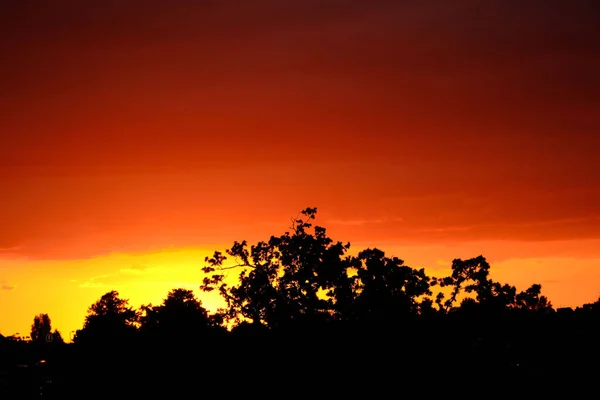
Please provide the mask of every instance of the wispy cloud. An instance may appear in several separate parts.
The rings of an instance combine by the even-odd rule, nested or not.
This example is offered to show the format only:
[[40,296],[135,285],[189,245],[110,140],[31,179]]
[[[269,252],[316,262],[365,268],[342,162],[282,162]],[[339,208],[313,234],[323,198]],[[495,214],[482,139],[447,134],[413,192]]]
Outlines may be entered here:
[[24,247],[20,246],[15,246],[11,247],[0,247],[0,253],[9,253],[16,252],[22,249]]
[[140,282],[140,286],[169,286],[173,288],[184,288],[197,289],[201,284],[201,282],[192,282],[170,281],[152,281],[150,282]]
[[128,268],[123,268],[125,269],[120,269],[120,271],[118,271],[122,274],[129,275],[141,275],[145,274],[145,271],[136,269]]
[[149,269],[146,265],[135,264],[127,268],[123,268],[118,271],[122,274],[129,275],[141,275],[147,273]]
[[101,281],[106,280],[106,278],[108,278],[112,276],[109,274],[105,274],[97,276],[91,278],[84,282],[79,285],[80,288],[90,288],[103,287],[107,284]]
[[565,225],[570,224],[585,223],[600,220],[600,216],[595,214],[589,216],[574,218],[569,218],[553,219],[538,221],[532,221],[520,223],[515,223],[514,226],[529,227],[545,226],[554,225]]
[[15,287],[9,284],[5,281],[0,281],[0,290],[4,290],[8,291],[9,290],[13,290]]
[[149,266],[141,264],[133,264],[125,268],[122,268],[113,273],[95,276],[88,279],[79,285],[79,287],[86,288],[104,287],[117,284],[121,284],[130,281],[132,276],[136,276],[147,275],[164,269],[160,267]]
[[471,226],[450,226],[448,227],[434,228],[430,228],[416,229],[415,232],[434,233],[454,232],[461,231],[468,231],[474,228]]
[[99,282],[89,281],[87,281],[79,285],[80,288],[91,288],[106,287],[107,285],[103,283]]
[[371,219],[346,219],[348,220],[340,219],[330,219],[325,222],[328,224],[340,225],[353,226],[360,226],[368,224],[381,224],[393,222],[403,222],[403,219],[399,217],[390,218],[384,217],[385,218]]

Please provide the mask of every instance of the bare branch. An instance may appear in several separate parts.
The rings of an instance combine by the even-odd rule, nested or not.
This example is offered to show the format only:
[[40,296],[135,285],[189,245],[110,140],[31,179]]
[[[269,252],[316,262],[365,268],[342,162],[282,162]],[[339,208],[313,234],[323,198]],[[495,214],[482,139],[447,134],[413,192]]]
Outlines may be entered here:
[[249,264],[245,264],[241,263],[243,264],[232,265],[234,266],[222,267],[218,269],[223,270],[228,270],[236,268],[244,267],[257,268],[254,266]]
[[292,224],[292,226],[288,228],[292,230],[295,232],[297,227],[296,225],[302,213],[300,211],[295,218],[291,218]]

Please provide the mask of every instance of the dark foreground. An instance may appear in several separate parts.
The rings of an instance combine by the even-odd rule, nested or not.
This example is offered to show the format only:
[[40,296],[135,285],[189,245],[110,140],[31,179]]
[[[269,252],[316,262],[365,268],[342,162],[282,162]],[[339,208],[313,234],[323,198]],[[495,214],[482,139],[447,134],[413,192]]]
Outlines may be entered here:
[[66,345],[46,356],[46,363],[40,363],[35,354],[10,365],[6,361],[0,375],[1,399],[36,398],[97,398],[102,395],[115,399],[169,397],[185,396],[191,398],[219,395],[224,397],[258,395],[269,398],[301,397],[320,398],[331,397],[408,398],[455,394],[467,397],[494,398],[501,395],[514,397],[529,392],[538,396],[555,393],[558,389],[568,389],[570,394],[593,388],[598,377],[598,326],[591,322],[576,325],[542,326],[498,327],[482,331],[480,336],[473,335],[475,327],[434,329],[430,326],[408,332],[399,328],[354,332],[329,332],[325,334],[248,335],[205,338],[192,343],[175,340],[165,343],[137,340],[97,344],[93,346]]

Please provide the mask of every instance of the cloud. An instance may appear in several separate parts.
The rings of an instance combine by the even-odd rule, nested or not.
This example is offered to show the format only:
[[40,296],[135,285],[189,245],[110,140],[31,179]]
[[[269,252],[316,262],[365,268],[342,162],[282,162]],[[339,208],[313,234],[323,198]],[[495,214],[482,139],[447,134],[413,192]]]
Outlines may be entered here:
[[466,226],[447,226],[449,227],[433,228],[426,228],[414,230],[417,232],[432,233],[436,233],[455,232],[468,231],[472,229],[474,227]]
[[8,253],[17,252],[22,249],[22,246],[11,246],[7,247],[0,247],[0,254],[3,253]]
[[79,285],[80,288],[90,288],[105,287],[108,285],[105,281],[109,278],[113,276],[113,274],[105,274],[97,276],[91,278]]
[[10,285],[5,281],[0,281],[0,290],[6,290],[4,291],[12,290],[16,287],[11,285]]
[[[284,217],[275,223],[283,229],[298,200],[323,208],[331,206],[342,220],[329,221],[351,241],[391,236],[404,240],[432,241],[524,238],[529,239],[598,238],[600,224],[574,221],[559,225],[516,227],[513,223],[579,217],[596,208],[600,197],[598,186],[599,145],[597,117],[600,55],[597,34],[598,2],[530,1],[370,1],[267,0],[259,2],[179,2],[175,5],[149,0],[142,7],[129,1],[99,7],[88,2],[27,10],[25,2],[16,2],[0,16],[10,40],[0,42],[6,60],[0,71],[11,78],[2,84],[1,106],[11,118],[1,119],[0,130],[15,133],[0,149],[0,183],[9,195],[0,210],[0,248],[36,259],[81,258],[118,251],[141,252],[168,245],[191,246],[207,241],[226,242],[256,234],[253,223],[270,219],[285,206]],[[196,132],[212,132],[211,147],[227,149],[227,157],[215,150],[197,157],[207,138]],[[406,217],[401,230],[376,218],[396,213]],[[299,143],[314,143],[298,163],[289,150]],[[378,214],[346,219],[359,209],[375,210]],[[234,200],[242,192],[245,197],[243,210],[236,209]],[[383,196],[393,199],[384,207],[374,203]],[[326,160],[331,166],[315,170],[314,163]],[[450,230],[461,225],[478,225],[472,230]],[[205,188],[221,187],[206,197]],[[460,192],[455,198],[442,197],[449,192]],[[444,230],[412,232],[419,228]],[[138,274],[125,267],[123,274]],[[262,177],[242,180],[240,176]]]
[[90,281],[88,281],[79,285],[80,288],[90,288],[107,287],[107,285],[103,283]]
[[146,272],[142,270],[127,268],[123,268],[125,269],[121,269],[118,271],[122,274],[129,275],[142,275]]
[[202,284],[199,282],[192,282],[170,281],[152,281],[150,282],[140,282],[140,286],[168,286],[172,288],[182,288],[197,289]]
[[324,222],[327,224],[337,225],[356,226],[360,226],[368,224],[382,224],[392,222],[401,222],[404,220],[398,217],[389,219],[387,218],[371,219],[330,219]]
[[[133,264],[126,268],[122,268],[112,273],[95,276],[88,279],[78,286],[84,288],[90,288],[105,287],[119,285],[126,283],[136,282],[139,283],[138,280],[143,278],[135,278],[139,276],[146,275],[145,280],[149,279],[148,275],[168,270],[163,267],[152,267],[142,264]],[[177,270],[173,268],[169,268],[168,271],[173,274]]]
[[134,264],[128,268],[123,268],[118,271],[122,274],[129,275],[141,275],[147,273],[149,269],[147,266],[138,264]]

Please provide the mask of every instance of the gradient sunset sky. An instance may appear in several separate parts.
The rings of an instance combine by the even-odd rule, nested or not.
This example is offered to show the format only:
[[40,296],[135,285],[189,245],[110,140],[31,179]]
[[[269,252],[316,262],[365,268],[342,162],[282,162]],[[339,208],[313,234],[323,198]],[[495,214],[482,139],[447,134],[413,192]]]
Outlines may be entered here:
[[244,238],[252,242],[283,233],[301,208],[317,206],[317,224],[325,226],[334,239],[351,242],[355,250],[375,246],[435,275],[448,272],[452,259],[484,255],[492,265],[493,277],[523,289],[537,281],[555,306],[575,306],[596,300],[600,292],[600,4],[597,0],[357,1],[297,0],[231,1],[77,1],[43,2],[11,0],[2,3],[0,27],[0,333],[28,335],[34,314],[47,313],[65,338],[82,326],[87,307],[112,288],[136,305],[160,302],[173,287],[193,288],[209,309],[218,306],[218,298],[198,293],[204,256]]

